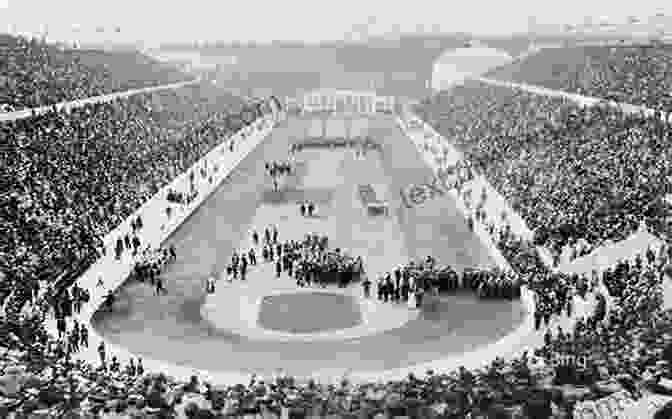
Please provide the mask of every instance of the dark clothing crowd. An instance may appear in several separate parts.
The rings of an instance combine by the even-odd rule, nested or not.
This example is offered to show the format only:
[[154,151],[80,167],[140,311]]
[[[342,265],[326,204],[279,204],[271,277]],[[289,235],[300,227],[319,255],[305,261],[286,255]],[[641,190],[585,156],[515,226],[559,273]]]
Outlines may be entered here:
[[[72,355],[89,347],[88,327],[66,319],[87,300],[88,291],[73,284],[78,272],[105,251],[101,238],[128,216],[150,196],[218,142],[219,135],[230,131],[225,118],[209,111],[214,101],[168,92],[48,114],[0,124],[4,149],[0,156],[0,225],[4,229],[0,237],[0,306],[5,310],[0,322],[0,417],[85,417],[220,418],[250,416],[294,418],[318,417],[501,418],[551,419],[575,417],[578,405],[619,394],[633,402],[653,394],[672,395],[672,311],[664,307],[663,287],[668,286],[672,248],[668,243],[599,273],[571,275],[555,272],[535,253],[535,244],[554,249],[583,238],[593,246],[627,237],[643,219],[650,229],[665,238],[666,208],[660,193],[670,191],[670,128],[656,120],[627,115],[605,108],[578,109],[569,102],[470,82],[448,94],[439,94],[422,105],[423,116],[463,149],[468,159],[513,206],[536,232],[533,244],[505,228],[495,229],[485,213],[478,216],[512,266],[513,272],[445,272],[431,260],[408,267],[409,286],[417,282],[422,293],[441,286],[430,279],[445,274],[445,287],[475,289],[484,297],[515,298],[519,282],[534,292],[540,322],[560,311],[571,311],[572,294],[600,293],[593,314],[578,320],[571,330],[546,328],[542,346],[472,370],[432,371],[377,383],[343,379],[337,385],[283,376],[268,378],[253,376],[249,382],[216,387],[194,377],[183,382],[156,371],[146,371],[140,358],[123,366],[102,343],[96,348],[100,365],[73,359]],[[580,67],[583,88],[600,93],[612,88],[636,99],[665,105],[664,49],[617,51],[607,60]],[[27,91],[62,91],[64,80],[88,83],[89,78],[62,77],[81,69],[53,61],[54,71],[43,66],[52,56],[45,46],[3,37],[0,58],[10,57],[10,94],[23,107],[44,99],[28,97]],[[329,250],[326,238],[312,235],[300,242],[280,243],[276,230],[265,230],[263,239],[253,232],[253,240],[268,263],[275,261],[279,275],[309,260],[322,269],[348,270],[362,262]],[[403,268],[385,278],[387,299],[404,298]],[[47,333],[44,320],[49,312],[56,312],[58,337]],[[36,89],[25,74],[33,74],[53,88]],[[122,240],[122,253],[134,251],[132,234]],[[668,403],[653,419],[669,418],[672,404]],[[250,253],[237,257],[239,267],[244,259],[257,260]],[[642,88],[633,89],[633,80],[642,79]]]
[[172,66],[163,64],[136,51],[101,51],[86,49],[65,49],[36,38],[29,38],[7,34],[0,34],[0,52],[3,65],[0,80],[0,111],[15,111],[111,93],[190,80],[194,78]]
[[[672,79],[669,74],[669,69],[672,65],[672,52],[668,45],[655,46],[647,42],[639,45],[594,45],[544,49],[528,57],[512,73],[508,67],[494,73],[490,76],[498,79],[543,86],[552,89],[629,104],[646,106],[651,109],[667,112],[672,111],[672,98],[669,94],[672,89]],[[559,66],[569,71],[555,71]]]
[[308,233],[303,240],[280,241],[277,227],[264,228],[263,244],[256,230],[252,231],[252,241],[255,246],[246,253],[240,254],[235,251],[231,262],[227,267],[227,277],[232,280],[238,278],[245,279],[248,264],[257,265],[257,257],[255,248],[261,248],[261,258],[264,263],[275,263],[276,278],[281,278],[283,273],[296,280],[297,286],[308,286],[312,284],[324,286],[333,282],[343,287],[359,279],[363,270],[363,263],[360,256],[356,258],[346,254],[339,249],[329,249],[328,244],[328,237]]

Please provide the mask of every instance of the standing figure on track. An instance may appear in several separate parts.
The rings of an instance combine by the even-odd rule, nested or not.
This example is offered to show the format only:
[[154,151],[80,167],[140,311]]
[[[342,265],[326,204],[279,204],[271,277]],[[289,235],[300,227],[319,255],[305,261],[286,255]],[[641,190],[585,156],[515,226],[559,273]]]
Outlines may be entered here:
[[253,248],[251,248],[248,253],[248,256],[250,260],[250,264],[253,266],[255,266],[257,265],[256,254]]
[[168,293],[163,284],[163,280],[161,276],[158,276],[156,279],[156,294],[159,295],[163,293],[164,294]]
[[273,243],[277,243],[278,241],[278,233],[277,226],[273,226]]
[[364,295],[364,298],[370,298],[370,292],[371,282],[367,276],[364,281],[362,283]]
[[254,230],[252,234],[252,237],[253,243],[255,247],[259,246],[259,236],[256,230]]
[[271,239],[270,232],[268,228],[265,228],[264,233],[265,239],[265,243],[268,244],[270,243]]
[[315,210],[315,206],[313,202],[310,202],[308,205],[308,213],[309,217],[313,217],[314,212]]
[[280,259],[279,258],[276,262],[275,266],[276,272],[276,278],[280,278],[282,270],[282,267]]
[[215,292],[215,284],[216,278],[215,280],[215,275],[214,273],[210,275],[206,281],[206,292],[207,294],[211,294]]
[[246,278],[248,263],[247,259],[244,254],[241,259],[241,280],[245,280]]
[[300,212],[302,217],[305,217],[306,213],[306,207],[305,203],[302,202],[300,206]]

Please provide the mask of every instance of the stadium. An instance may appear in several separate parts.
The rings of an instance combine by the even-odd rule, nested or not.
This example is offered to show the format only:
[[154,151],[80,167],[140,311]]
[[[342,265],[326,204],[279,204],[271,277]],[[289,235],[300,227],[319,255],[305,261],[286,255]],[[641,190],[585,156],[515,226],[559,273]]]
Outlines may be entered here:
[[381,418],[672,418],[672,229],[672,129],[672,50],[662,40],[632,36],[626,24],[618,36],[589,32],[500,38],[430,35],[318,45],[172,45],[146,51],[90,48],[12,34],[0,35],[0,227],[0,418],[376,417]]

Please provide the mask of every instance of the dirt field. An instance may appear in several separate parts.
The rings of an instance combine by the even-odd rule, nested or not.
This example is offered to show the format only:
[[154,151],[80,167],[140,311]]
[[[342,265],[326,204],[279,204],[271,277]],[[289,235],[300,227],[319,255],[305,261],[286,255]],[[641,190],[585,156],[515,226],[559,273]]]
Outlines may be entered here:
[[[234,248],[249,248],[248,228],[260,206],[270,205],[264,202],[270,183],[264,172],[264,161],[286,158],[290,143],[301,138],[307,130],[304,121],[293,121],[292,125],[277,128],[270,138],[251,153],[213,195],[169,240],[178,249],[178,259],[165,275],[168,295],[157,297],[149,286],[142,284],[128,284],[122,288],[119,309],[114,314],[98,315],[94,318],[95,327],[109,339],[137,353],[201,369],[255,372],[271,372],[279,368],[296,375],[309,375],[317,370],[381,370],[414,364],[469,350],[497,339],[515,328],[522,319],[523,311],[517,302],[495,301],[479,301],[471,295],[446,296],[442,301],[440,318],[436,321],[422,318],[411,321],[401,328],[357,339],[339,342],[257,342],[213,328],[201,319],[199,309],[204,300],[204,280],[212,272],[221,272],[228,262]],[[352,254],[364,256],[368,274],[402,262],[399,257],[423,258],[429,254],[459,269],[469,266],[492,264],[487,251],[468,230],[465,222],[448,197],[433,201],[413,209],[402,208],[398,191],[409,184],[425,182],[432,176],[411,144],[389,119],[374,121],[369,134],[383,145],[382,159],[377,164],[373,159],[366,164],[342,158],[331,161],[322,154],[289,185],[295,188],[294,200],[300,200],[305,189],[322,198],[334,244],[352,249]],[[368,218],[355,195],[355,184],[384,182],[388,188],[393,216],[385,220]]]

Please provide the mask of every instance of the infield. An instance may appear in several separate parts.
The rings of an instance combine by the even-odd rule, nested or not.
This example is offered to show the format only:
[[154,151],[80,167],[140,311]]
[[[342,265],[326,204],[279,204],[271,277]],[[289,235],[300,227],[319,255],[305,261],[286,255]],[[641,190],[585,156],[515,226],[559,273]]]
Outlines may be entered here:
[[[206,300],[204,281],[213,271],[221,272],[229,261],[233,250],[250,248],[250,228],[262,229],[270,223],[278,224],[281,240],[296,239],[310,232],[328,235],[331,245],[344,248],[364,258],[366,272],[373,275],[419,257],[433,256],[440,262],[457,268],[493,265],[489,253],[468,228],[464,219],[448,195],[417,208],[402,210],[399,197],[390,197],[393,216],[384,219],[367,217],[356,195],[356,185],[363,182],[387,184],[394,192],[411,183],[422,183],[433,175],[413,146],[388,118],[372,121],[370,135],[380,140],[384,149],[380,156],[364,162],[339,159],[336,154],[309,156],[306,177],[297,180],[297,187],[306,190],[332,190],[329,201],[320,205],[320,217],[299,217],[296,202],[267,204],[263,198],[268,185],[263,166],[265,161],[286,158],[291,139],[305,134],[300,120],[274,130],[272,137],[251,153],[210,198],[178,230],[168,241],[177,247],[178,259],[164,275],[167,294],[159,297],[145,284],[127,284],[120,291],[121,309],[113,313],[98,313],[93,320],[96,328],[111,342],[122,345],[137,354],[203,370],[267,373],[282,367],[288,373],[304,376],[323,371],[379,371],[404,367],[461,354],[494,342],[516,329],[526,315],[519,302],[480,300],[468,294],[443,297],[439,319],[427,319],[416,314],[393,325],[373,329],[372,312],[382,313],[381,305],[395,312],[408,309],[372,301],[370,307],[360,301],[364,321],[354,327],[310,334],[338,336],[342,332],[362,328],[362,333],[342,335],[339,339],[295,340],[251,336],[247,333],[253,326],[264,332],[290,335],[258,327],[258,301],[269,294],[270,281],[288,290],[297,288],[287,276],[276,281],[270,263],[252,270],[246,285],[235,281],[230,290],[223,280],[218,282],[216,294]],[[241,287],[259,287],[259,292],[248,289],[250,316],[240,316]],[[235,321],[246,333],[232,331],[226,324]],[[348,291],[361,297],[361,289],[357,287]],[[211,310],[206,320],[203,308]]]
[[356,326],[362,322],[362,316],[359,304],[354,298],[345,295],[322,292],[311,292],[309,293],[292,293],[269,296],[264,297],[261,302],[257,322],[263,328],[297,334],[302,334],[348,328]]

